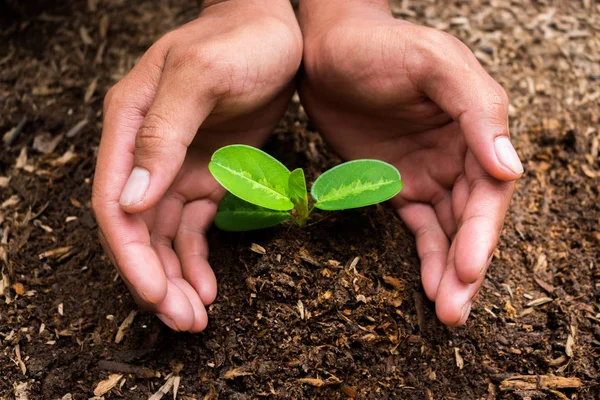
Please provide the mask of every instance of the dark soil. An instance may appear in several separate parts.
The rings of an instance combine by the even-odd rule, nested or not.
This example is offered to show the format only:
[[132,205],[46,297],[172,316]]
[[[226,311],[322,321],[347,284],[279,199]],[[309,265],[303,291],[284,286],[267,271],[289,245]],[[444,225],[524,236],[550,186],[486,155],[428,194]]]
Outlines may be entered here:
[[[517,189],[491,270],[465,327],[450,329],[440,324],[421,290],[414,239],[392,211],[382,206],[313,217],[316,223],[301,231],[290,224],[256,233],[230,234],[210,231],[211,261],[219,282],[219,296],[209,311],[210,325],[202,335],[174,334],[153,316],[142,312],[129,314],[138,309],[98,244],[89,200],[101,128],[103,93],[127,72],[146,48],[160,35],[196,15],[193,1],[72,0],[27,11],[15,2],[3,2],[0,35],[0,133],[5,134],[0,157],[0,399],[89,399],[99,383],[111,375],[117,383],[103,398],[147,399],[165,384],[178,384],[179,399],[322,398],[414,399],[600,399],[600,165],[599,160],[600,5],[594,1],[393,1],[398,16],[447,30],[463,39],[512,96],[512,135],[527,168]],[[289,112],[265,148],[289,166],[306,168],[308,181],[339,161],[324,145],[296,102],[291,102]],[[128,314],[134,319],[119,343],[116,333]],[[84,119],[89,122],[73,135],[64,134]],[[266,255],[249,250],[254,242],[264,248]]]

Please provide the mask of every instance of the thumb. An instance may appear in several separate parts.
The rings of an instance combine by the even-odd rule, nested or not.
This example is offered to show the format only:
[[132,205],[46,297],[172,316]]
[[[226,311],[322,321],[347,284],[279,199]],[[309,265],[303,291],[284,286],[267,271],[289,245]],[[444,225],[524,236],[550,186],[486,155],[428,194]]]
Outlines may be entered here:
[[453,118],[460,126],[468,146],[488,174],[502,181],[514,181],[523,173],[523,166],[509,138],[508,119],[509,100],[503,88],[487,74],[468,47],[457,39],[444,33],[436,32],[434,42],[443,43],[447,51],[440,53],[440,46],[433,46],[434,50],[431,54],[431,59],[418,73],[418,84],[428,97]]
[[142,212],[154,206],[167,191],[175,179],[184,162],[188,147],[193,140],[201,124],[211,111],[214,105],[214,99],[209,95],[210,91],[203,91],[194,84],[189,84],[190,80],[179,71],[172,73],[170,69],[165,67],[154,99],[137,133],[134,154],[134,166],[120,197],[120,203],[123,209],[130,213]]

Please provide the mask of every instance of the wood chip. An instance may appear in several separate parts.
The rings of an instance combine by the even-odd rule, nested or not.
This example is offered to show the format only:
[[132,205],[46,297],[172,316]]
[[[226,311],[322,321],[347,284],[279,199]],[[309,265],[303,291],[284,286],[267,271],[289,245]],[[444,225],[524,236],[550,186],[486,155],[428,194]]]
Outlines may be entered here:
[[568,357],[572,358],[574,354],[573,350],[575,345],[576,329],[575,325],[570,325],[570,332],[568,335],[565,347],[565,352]]
[[517,375],[503,380],[500,385],[500,390],[504,391],[517,390],[563,389],[576,389],[581,387],[581,382],[579,378],[570,378],[551,375]]
[[84,44],[88,46],[93,45],[94,43],[93,39],[92,39],[87,30],[83,25],[79,30],[80,36]]
[[517,311],[509,300],[507,300],[505,304],[504,309],[508,315],[509,318],[514,319],[517,315]]
[[360,257],[356,256],[351,262],[349,266],[349,270],[353,270],[355,274],[356,272],[357,274],[356,267],[360,259]]
[[266,253],[266,252],[265,248],[255,243],[252,243],[249,249],[254,252],[258,254],[265,255]]
[[9,177],[0,176],[0,188],[5,188],[7,187],[9,183],[11,178]]
[[71,138],[75,136],[88,124],[88,119],[84,119],[80,121],[68,131],[65,135],[67,138]]
[[3,135],[3,140],[4,144],[9,148],[12,144],[17,138],[23,129],[27,121],[27,117],[25,115],[16,126],[7,132]]
[[460,349],[456,347],[454,348],[455,358],[456,364],[459,369],[462,370],[464,366],[464,360],[460,353]]
[[298,299],[297,306],[300,316],[300,317],[303,321],[305,318],[305,311],[303,303],[300,299],[299,301]]
[[405,282],[397,278],[390,276],[384,275],[383,278],[384,282],[392,287],[397,290],[404,290],[406,286]]
[[18,157],[15,163],[15,168],[18,169],[23,169],[27,164],[27,158],[28,160],[27,152],[27,148],[23,147],[25,148],[22,148]]
[[568,360],[567,357],[563,356],[561,356],[555,359],[551,360],[550,360],[547,362],[549,366],[550,366],[554,367],[559,366],[566,362]]
[[553,299],[549,297],[543,297],[536,299],[529,302],[526,306],[529,307],[534,307],[543,305],[553,301]]
[[305,250],[307,249],[300,249],[298,255],[302,261],[304,261],[309,264],[317,267],[321,267],[321,263],[312,256]]
[[173,400],[177,400],[178,389],[180,384],[180,376],[175,376],[173,382]]
[[530,314],[534,312],[534,308],[530,307],[529,307],[525,309],[517,316],[520,318],[521,318]]
[[341,388],[342,393],[343,393],[350,398],[354,399],[355,398],[358,396],[358,391],[353,387],[345,385],[344,384]]
[[14,387],[14,392],[15,400],[28,400],[29,398],[28,399],[29,384],[26,382],[21,382],[17,384],[14,384],[13,389]]
[[170,376],[165,383],[158,391],[148,398],[148,400],[158,400],[162,399],[162,397],[170,391],[174,384],[176,376]]
[[115,338],[115,343],[118,344],[122,341],[125,335],[125,333],[126,329],[130,327],[134,320],[137,314],[137,310],[132,310],[128,315],[123,321],[119,327]]
[[63,138],[63,135],[61,134],[55,137],[46,132],[39,134],[35,136],[32,147],[35,150],[43,154],[48,154],[53,153],[56,148]]
[[63,303],[59,303],[57,307],[57,312],[58,310],[59,315],[63,316],[64,314],[64,307]]
[[542,287],[545,291],[551,294],[554,292],[555,288],[551,285],[547,283],[540,278],[534,275],[534,279],[538,285]]
[[92,80],[92,81],[89,85],[84,95],[84,103],[89,104],[95,92],[97,85],[98,81],[98,77]]
[[23,295],[25,292],[25,288],[23,284],[21,283],[16,283],[11,286],[17,295]]
[[598,172],[592,169],[586,164],[583,164],[582,163],[581,168],[583,172],[588,178],[595,179],[596,177],[600,177],[600,172]]
[[10,280],[7,274],[6,275],[4,271],[3,270],[0,276],[0,295],[4,294],[5,290],[10,287]]
[[21,357],[20,346],[18,343],[15,347],[15,353],[17,362],[20,368],[23,375],[26,375],[27,371],[27,370],[26,366]]
[[99,24],[99,32],[100,38],[104,39],[108,36],[107,35],[109,24],[109,18],[107,14],[104,14],[101,18]]
[[75,147],[71,147],[70,149],[65,152],[62,156],[50,163],[53,165],[56,166],[63,166],[67,164],[73,160],[77,157],[77,154],[73,152],[74,148]]
[[95,396],[101,396],[109,392],[112,388],[116,386],[123,376],[122,374],[110,374],[108,378],[104,380],[99,382],[93,392]]
[[325,380],[318,378],[302,378],[298,379],[298,382],[307,384],[312,386],[319,387],[331,385],[336,385],[342,382],[341,381],[340,379],[333,375],[332,376],[328,378]]
[[1,209],[5,209],[16,205],[20,202],[20,199],[18,195],[12,195],[12,196],[4,201],[0,206]]
[[253,373],[248,371],[243,367],[239,368],[234,368],[227,371],[223,376],[224,379],[228,380],[235,379],[236,377],[253,375]]
[[58,258],[64,255],[69,253],[73,248],[72,246],[64,246],[66,247],[62,247],[46,251],[38,255],[38,258],[41,260],[47,258]]

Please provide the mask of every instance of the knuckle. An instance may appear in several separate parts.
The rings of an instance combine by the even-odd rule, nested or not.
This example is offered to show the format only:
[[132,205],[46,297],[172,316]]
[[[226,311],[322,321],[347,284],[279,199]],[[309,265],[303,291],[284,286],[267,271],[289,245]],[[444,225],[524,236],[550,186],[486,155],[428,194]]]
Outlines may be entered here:
[[430,74],[443,54],[440,50],[440,43],[443,37],[441,32],[432,28],[423,28],[421,32],[416,33],[415,36],[419,37],[419,43],[406,60],[408,64],[406,67],[408,71],[416,71],[422,74]]
[[203,73],[213,71],[219,67],[218,54],[210,45],[202,46],[192,45],[194,46],[178,47],[174,48],[167,54],[167,62],[170,69],[175,73],[179,74],[183,73],[188,74],[191,70],[195,75],[199,70]]
[[[416,27],[413,35],[416,40],[417,45],[410,56],[407,59],[408,64],[406,68],[410,71],[416,71],[425,76],[441,72],[441,67],[449,65],[456,64],[455,58],[466,52],[470,55],[473,55],[465,44],[455,37],[447,33],[434,28],[424,27]],[[461,52],[450,51],[447,49],[456,49],[457,47]]]
[[148,113],[145,118],[144,121],[138,131],[135,142],[135,155],[144,159],[150,159],[158,157],[168,159],[179,159],[183,153],[184,155],[188,145],[174,133],[175,131],[167,118],[155,113]]
[[136,154],[142,154],[153,153],[164,147],[169,146],[169,139],[167,133],[169,124],[166,118],[154,113],[148,113],[145,118],[144,121],[138,131],[135,142]]
[[496,124],[504,129],[507,125],[508,121],[508,97],[503,89],[499,87],[499,90],[493,91],[489,98],[483,107],[483,111],[489,120]]
[[233,57],[227,55],[232,52],[221,44],[203,43],[202,46],[191,46],[183,48],[175,48],[170,51],[167,57],[167,65],[170,72],[179,77],[184,77],[192,82],[196,81],[199,74],[201,74],[205,90],[209,91],[212,96],[217,97],[223,97],[228,95],[232,92],[232,88],[244,85],[238,85],[240,72],[244,70],[244,59],[233,60]]
[[120,85],[121,84],[117,83],[109,89],[105,95],[103,105],[103,113],[106,114],[110,106],[115,100],[116,99],[120,97]]
[[498,94],[500,102],[504,107],[508,107],[510,100],[508,95],[506,91],[500,84],[496,83],[496,90]]

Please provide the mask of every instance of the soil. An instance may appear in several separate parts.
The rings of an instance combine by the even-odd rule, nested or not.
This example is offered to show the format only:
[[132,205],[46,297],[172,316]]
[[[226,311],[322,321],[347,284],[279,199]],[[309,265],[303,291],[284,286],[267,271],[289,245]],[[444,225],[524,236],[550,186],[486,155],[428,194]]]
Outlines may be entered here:
[[[197,15],[194,1],[68,0],[55,7],[38,1],[28,10],[11,1],[0,2],[0,133],[4,134],[0,159],[0,399],[89,399],[102,380],[113,379],[103,398],[143,399],[175,387],[179,399],[329,398],[334,399],[600,399],[600,168],[599,157],[600,5],[594,1],[392,1],[397,16],[443,29],[461,38],[510,94],[512,136],[527,169],[517,188],[492,266],[466,326],[452,329],[440,324],[419,283],[419,265],[413,237],[393,211],[381,206],[314,217],[318,222],[302,230],[286,225],[256,233],[232,234],[210,231],[211,261],[219,281],[219,296],[209,310],[210,324],[203,334],[173,333],[152,315],[140,312],[100,248],[90,207],[90,194],[101,127],[103,93],[124,75],[158,36]],[[291,167],[304,167],[309,181],[339,161],[323,143],[297,102],[292,101],[285,117],[265,148]]]

